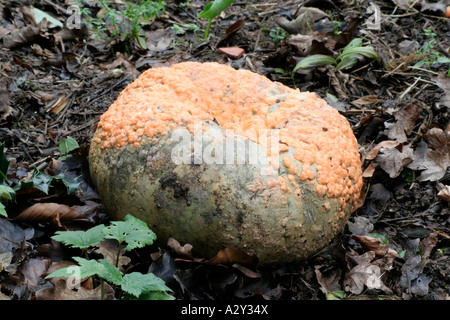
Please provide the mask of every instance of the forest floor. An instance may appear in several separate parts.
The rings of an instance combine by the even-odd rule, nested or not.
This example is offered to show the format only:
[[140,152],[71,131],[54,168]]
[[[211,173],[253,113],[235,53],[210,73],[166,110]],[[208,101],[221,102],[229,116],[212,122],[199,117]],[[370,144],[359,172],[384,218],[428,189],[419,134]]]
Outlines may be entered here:
[[[237,69],[247,69],[302,91],[314,91],[348,119],[358,140],[364,171],[364,192],[360,206],[354,213],[345,229],[327,247],[310,259],[277,267],[246,266],[240,263],[211,265],[195,261],[184,261],[169,247],[153,246],[129,252],[127,270],[153,273],[164,280],[176,299],[189,300],[205,299],[296,300],[354,299],[450,300],[450,123],[449,119],[450,97],[450,19],[445,17],[446,3],[421,0],[409,9],[407,0],[368,0],[252,1],[236,1],[213,20],[207,41],[203,36],[208,20],[197,17],[208,1],[169,1],[154,21],[142,26],[140,39],[114,35],[114,26],[133,23],[120,14],[124,1],[113,1],[110,5],[120,22],[111,22],[95,1],[83,1],[83,7],[91,10],[91,29],[84,25],[85,17],[81,16],[81,26],[73,29],[61,28],[59,24],[77,23],[67,1],[30,0],[18,1],[0,1],[0,122],[0,154],[1,184],[15,188],[15,201],[2,200],[8,216],[0,218],[0,299],[71,299],[100,298],[91,281],[83,284],[84,292],[59,287],[44,277],[81,252],[50,239],[57,230],[84,230],[109,221],[100,199],[89,179],[87,160],[89,145],[99,119],[123,89],[145,70],[184,61],[213,61],[229,64]],[[336,57],[351,40],[363,38],[363,45],[373,47],[381,59],[359,58],[352,68],[342,69],[329,65],[293,71],[296,64],[308,55],[323,54]],[[66,160],[61,158],[69,136],[79,145]],[[34,7],[57,19],[50,25],[41,21]],[[246,52],[238,57],[217,49],[239,47]],[[104,40],[92,29],[102,21],[108,35]]]

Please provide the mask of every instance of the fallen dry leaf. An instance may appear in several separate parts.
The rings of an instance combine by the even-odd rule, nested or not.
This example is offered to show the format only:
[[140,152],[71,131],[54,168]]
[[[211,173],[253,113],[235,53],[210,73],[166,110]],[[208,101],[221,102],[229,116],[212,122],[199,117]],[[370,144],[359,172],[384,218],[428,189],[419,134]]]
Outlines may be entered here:
[[356,266],[351,269],[346,275],[343,284],[345,291],[355,294],[361,294],[366,286],[367,288],[382,290],[389,294],[393,292],[383,283],[382,278],[385,272],[392,269],[394,258],[385,256],[376,260],[376,255],[374,251],[369,251],[363,254],[359,255],[356,252],[352,251],[346,255],[351,260],[356,263]]
[[[100,285],[93,290],[89,290],[82,287],[79,287],[76,291],[69,288],[66,283],[65,279],[59,279],[56,284],[54,288],[45,288],[40,290],[36,292],[36,299],[39,300],[101,300],[101,287]],[[114,300],[114,290],[108,283],[104,282],[103,284],[104,290],[104,300]]]
[[66,205],[55,203],[38,203],[31,206],[20,213],[14,220],[25,222],[49,222],[56,226],[61,228],[62,226],[61,222],[89,221],[86,217],[78,211]]
[[30,287],[34,287],[38,286],[43,275],[47,270],[50,264],[50,260],[44,260],[33,258],[21,264],[20,271],[24,277],[24,283]]
[[379,152],[381,148],[389,149],[397,147],[400,143],[396,141],[390,140],[386,140],[379,143],[373,148],[369,151],[365,157],[365,160],[371,160],[375,159]]
[[416,104],[411,104],[403,109],[395,111],[391,113],[394,117],[396,121],[392,123],[385,122],[385,126],[387,129],[387,135],[389,139],[398,141],[400,143],[407,142],[407,136],[411,134],[413,128],[415,123],[419,117],[418,108]]
[[447,7],[446,1],[434,1],[432,2],[427,0],[423,0],[420,2],[422,6],[421,8],[421,12],[430,14],[430,13],[437,16],[444,16],[446,11],[446,7]]
[[1,119],[5,120],[10,114],[11,114],[12,110],[10,106],[10,94],[7,87],[8,86],[7,79],[5,78],[1,78],[0,81],[0,113]]
[[353,235],[352,238],[362,245],[362,247],[369,251],[373,251],[376,255],[382,257],[386,256],[389,258],[393,258],[398,256],[398,253],[394,250],[389,248],[387,245],[383,244],[381,239],[377,238],[367,235]]
[[392,0],[397,6],[404,10],[408,10],[412,6],[414,2],[410,0]]
[[180,244],[177,240],[173,238],[169,238],[167,244],[177,255],[188,258],[193,258],[192,252],[193,246],[189,244],[186,244],[182,246]]
[[448,185],[444,185],[440,183],[439,182],[437,186],[439,193],[438,191],[437,197],[438,197],[443,200],[446,201],[450,202],[450,186]]
[[232,265],[236,263],[252,266],[256,266],[258,262],[256,255],[250,255],[246,253],[242,250],[238,248],[234,247],[227,247],[227,248],[220,250],[215,257],[205,262],[206,264],[211,265]]
[[323,32],[315,31],[314,33],[307,35],[300,34],[289,36],[286,40],[286,42],[289,46],[289,50],[293,51],[293,54],[300,57],[304,57],[315,54],[322,54],[326,55],[333,56],[335,52],[333,50],[336,45],[336,41]]
[[408,146],[400,145],[393,148],[385,149],[381,148],[375,160],[384,171],[388,173],[391,178],[395,178],[399,176],[404,167],[408,165],[412,162],[414,158],[414,154],[413,150]]
[[[321,287],[321,291],[326,295],[332,292],[341,290],[341,286],[340,281],[342,272],[340,268],[334,268],[328,269],[321,266],[315,266],[315,272],[317,280]],[[322,267],[323,271],[320,270]]]
[[20,247],[28,240],[32,239],[35,234],[34,228],[28,228],[24,229],[17,224],[7,219],[0,219],[0,252],[11,252],[15,249]]
[[[117,257],[117,253],[119,249],[117,241],[113,240],[105,240],[94,246],[99,248],[94,250],[97,253],[103,255],[104,259],[113,265],[116,265]],[[124,271],[124,267],[130,263],[131,259],[128,257],[123,255],[124,251],[124,246],[121,250],[118,262],[118,266],[121,271]]]
[[440,104],[450,107],[450,77],[449,77],[444,74],[440,74],[440,75],[434,78],[433,80],[435,81],[436,85],[440,87],[444,92],[444,94],[440,100]]
[[362,174],[363,179],[364,178],[368,178],[372,177],[376,169],[376,168],[372,163],[368,165]]
[[33,43],[40,37],[40,28],[30,25],[29,26],[18,29],[3,37],[3,43],[7,48],[12,49],[26,44]]
[[446,132],[439,128],[431,128],[424,136],[425,140],[427,140],[432,148],[428,148],[428,146],[423,140],[419,143],[414,153],[414,161],[408,165],[408,168],[415,170],[423,170],[418,178],[419,181],[437,181],[444,177],[447,169],[450,165],[450,136],[448,132]]
[[359,107],[361,106],[370,105],[380,102],[382,102],[383,101],[379,99],[377,95],[367,95],[352,101],[353,102],[349,102],[352,104]]
[[13,253],[11,252],[3,252],[5,253],[0,253],[0,272],[7,269],[8,267],[11,263],[13,257]]
[[321,10],[313,7],[303,7],[298,11],[298,15],[295,20],[290,21],[283,17],[276,18],[276,23],[285,30],[291,34],[307,34],[311,33],[311,26],[313,26],[316,21],[329,16],[328,14]]
[[355,236],[362,235],[366,235],[373,231],[374,227],[372,223],[366,217],[358,216],[357,216],[352,219],[348,221],[348,228],[352,235],[357,235]]

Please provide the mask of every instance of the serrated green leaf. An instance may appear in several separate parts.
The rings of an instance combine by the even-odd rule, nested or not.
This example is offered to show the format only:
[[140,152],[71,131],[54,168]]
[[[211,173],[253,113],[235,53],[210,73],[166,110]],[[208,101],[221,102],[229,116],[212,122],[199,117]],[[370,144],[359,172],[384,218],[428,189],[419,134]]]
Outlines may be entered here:
[[148,227],[146,223],[141,220],[136,218],[131,215],[127,215],[125,218],[125,221],[115,221],[111,222],[111,225],[105,228],[104,231],[105,238],[110,239],[114,239],[121,243],[126,242],[127,245],[124,249],[124,251],[130,251],[136,248],[141,248],[147,245],[151,245],[154,241],[156,239],[156,235]]
[[[77,274],[71,271],[74,269],[68,269],[71,267],[64,267],[66,268],[61,268],[53,272],[45,277],[45,279],[51,279],[49,278],[59,277],[68,278],[73,276]],[[77,280],[81,280],[81,276],[80,279],[77,278]]]
[[336,64],[336,60],[333,57],[325,55],[319,54],[315,54],[317,55],[312,55],[307,57],[302,60],[294,67],[293,72],[295,73],[298,69],[302,68],[306,68],[322,66],[332,64]]
[[145,292],[139,296],[137,297],[133,295],[129,294],[126,294],[123,299],[126,300],[175,300],[175,297],[166,292],[156,291],[151,291],[149,292]]
[[122,273],[120,272],[121,271],[106,260],[102,259],[100,261],[104,268],[98,275],[102,278],[107,281],[115,284],[116,285],[121,285],[123,281]]
[[81,279],[102,273],[103,269],[104,269],[104,265],[95,260],[89,260],[79,257],[73,257],[74,260],[79,264],[80,270],[80,277]]
[[104,240],[104,236],[103,231],[106,227],[102,224],[85,231],[77,230],[79,231],[57,231],[54,236],[51,237],[53,240],[58,241],[68,246],[75,248],[86,249],[90,247],[99,243]]
[[123,277],[123,282],[121,285],[122,290],[127,292],[136,297],[138,297],[145,293],[150,292],[162,292],[167,291],[172,292],[172,290],[166,286],[165,282],[160,278],[151,273],[144,274],[137,272],[126,274]]
[[56,277],[66,277],[64,278],[74,277],[78,280],[95,275],[97,275],[104,271],[104,265],[100,263],[95,260],[89,260],[79,257],[72,257],[78,264],[79,272],[73,272],[73,266],[59,269],[47,276],[46,275],[46,279]]
[[215,1],[206,5],[204,9],[198,16],[200,18],[206,18],[210,20],[214,19],[217,16],[235,1],[233,0],[215,0]]

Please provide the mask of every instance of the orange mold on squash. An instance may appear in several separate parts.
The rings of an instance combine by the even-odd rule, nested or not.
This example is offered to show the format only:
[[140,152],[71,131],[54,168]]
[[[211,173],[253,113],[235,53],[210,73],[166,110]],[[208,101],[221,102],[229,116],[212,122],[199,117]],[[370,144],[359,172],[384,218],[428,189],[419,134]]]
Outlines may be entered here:
[[[274,169],[275,175],[268,178],[255,174],[246,178],[247,188],[228,186],[237,192],[250,192],[256,196],[247,200],[241,199],[250,209],[253,199],[265,198],[264,206],[269,210],[263,214],[277,216],[269,207],[274,206],[274,212],[284,211],[284,218],[268,219],[277,225],[282,219],[286,229],[286,219],[296,220],[296,227],[285,232],[292,238],[297,231],[299,239],[308,233],[300,230],[308,226],[304,219],[314,221],[315,217],[297,218],[301,213],[293,213],[293,205],[302,207],[301,199],[311,197],[320,204],[313,211],[314,216],[327,215],[326,223],[330,224],[330,236],[323,236],[325,242],[329,241],[343,226],[350,213],[355,206],[362,188],[361,166],[357,142],[348,121],[333,108],[313,93],[293,89],[246,70],[235,70],[229,66],[213,63],[184,62],[168,67],[149,69],[125,89],[102,116],[92,142],[90,159],[91,173],[108,210],[113,212],[113,216],[125,216],[128,212],[118,213],[113,207],[118,205],[112,198],[117,189],[122,190],[130,186],[118,183],[111,172],[113,167],[122,168],[129,161],[126,155],[143,158],[139,162],[130,164],[140,169],[126,171],[140,179],[140,175],[147,176],[145,182],[152,185],[151,191],[139,190],[144,181],[140,182],[134,193],[127,195],[135,200],[121,199],[130,202],[137,200],[140,204],[133,214],[140,217],[158,216],[149,220],[150,227],[161,229],[162,237],[173,236],[180,241],[174,226],[158,228],[160,223],[166,225],[164,215],[159,213],[158,205],[171,206],[180,212],[189,212],[189,216],[182,219],[182,223],[192,224],[201,220],[200,227],[209,223],[198,218],[191,210],[190,205],[176,206],[156,195],[159,191],[164,192],[172,188],[172,200],[177,202],[183,193],[182,182],[187,175],[179,173],[186,169],[191,174],[199,174],[198,169],[188,165],[182,168],[178,166],[167,167],[157,176],[147,170],[149,165],[157,173],[158,156],[166,162],[170,159],[161,153],[157,143],[167,141],[176,128],[184,128],[194,137],[197,123],[207,123],[205,131],[215,135],[215,128],[231,132],[236,136],[262,146],[270,160],[266,161]],[[235,239],[230,242],[218,242],[217,246],[238,246],[260,255],[265,262],[293,260],[304,257],[318,249],[306,250],[299,249],[298,253],[285,259],[277,259],[274,254],[263,254],[242,239],[248,228],[241,227],[240,231],[229,230],[222,224],[227,239]],[[271,153],[271,148],[261,144],[261,132],[269,132],[276,129],[279,146],[279,155]],[[191,232],[192,236],[185,239],[202,248],[204,239],[192,225],[184,234]],[[231,200],[209,205],[213,198],[208,197],[208,210],[226,212],[234,210],[227,207]],[[265,229],[254,231],[253,238],[264,239]],[[152,207],[148,209],[142,199],[136,197],[151,197]],[[172,170],[173,179],[163,180],[168,170]],[[184,195],[189,194],[195,199],[191,186],[186,185],[187,190]],[[199,179],[188,183],[206,183],[200,174]],[[222,167],[217,167],[220,177],[225,174]],[[216,197],[221,198],[221,190],[214,190]],[[204,252],[211,253],[217,248],[213,246]],[[288,252],[288,249],[280,249],[276,254]],[[276,240],[272,238],[266,246],[271,246]],[[197,187],[205,192],[208,187]],[[225,171],[232,175],[234,171]]]

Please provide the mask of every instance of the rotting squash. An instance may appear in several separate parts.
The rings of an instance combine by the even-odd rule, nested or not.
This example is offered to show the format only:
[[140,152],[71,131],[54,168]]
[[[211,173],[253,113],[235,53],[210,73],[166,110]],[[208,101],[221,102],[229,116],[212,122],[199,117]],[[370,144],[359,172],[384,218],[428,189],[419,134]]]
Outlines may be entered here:
[[173,237],[181,243],[190,243],[196,256],[209,258],[225,247],[238,247],[250,254],[256,254],[261,264],[282,263],[308,258],[326,245],[342,230],[360,195],[362,187],[361,167],[357,141],[347,120],[314,93],[298,91],[246,70],[236,70],[228,66],[216,63],[183,62],[171,66],[149,69],[123,90],[117,99],[101,117],[91,143],[89,159],[91,176],[109,214],[116,220],[131,214],[147,222],[161,242]]

